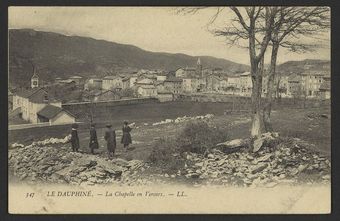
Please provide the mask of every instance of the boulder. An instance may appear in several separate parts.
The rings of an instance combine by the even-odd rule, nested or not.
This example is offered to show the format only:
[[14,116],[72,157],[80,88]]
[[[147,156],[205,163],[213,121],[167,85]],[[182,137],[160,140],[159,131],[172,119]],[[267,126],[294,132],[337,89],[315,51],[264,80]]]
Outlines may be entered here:
[[234,139],[234,140],[223,142],[225,143],[220,143],[215,146],[220,147],[222,147],[220,146],[227,148],[234,149],[232,148],[242,147],[244,146],[246,142],[245,143],[244,139]]
[[253,145],[253,152],[257,152],[261,149],[264,144],[269,142],[273,140],[279,136],[278,133],[274,132],[273,133],[267,132],[269,133],[260,134],[262,135],[258,138],[254,140]]
[[260,162],[266,162],[270,160],[273,156],[271,153],[267,153],[269,154],[266,154],[263,156],[255,159],[254,162],[256,164]]
[[267,163],[260,163],[262,164],[255,165],[251,167],[250,168],[251,173],[254,174],[262,171],[269,166],[268,165]]

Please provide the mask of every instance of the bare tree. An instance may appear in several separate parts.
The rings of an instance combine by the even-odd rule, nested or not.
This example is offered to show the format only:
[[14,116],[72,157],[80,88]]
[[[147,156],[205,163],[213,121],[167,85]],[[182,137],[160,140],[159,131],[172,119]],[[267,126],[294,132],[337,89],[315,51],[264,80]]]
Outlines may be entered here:
[[[227,44],[232,46],[237,45],[248,49],[250,61],[252,82],[253,85],[251,99],[252,97],[252,118],[251,135],[255,137],[259,136],[261,132],[261,126],[262,122],[261,113],[262,108],[261,105],[262,79],[264,56],[269,43],[271,39],[271,35],[273,28],[277,11],[277,7],[229,7],[229,12],[233,13],[233,16],[227,26],[213,31],[216,36],[221,36],[225,37]],[[194,13],[203,8],[196,8],[182,9],[184,8],[178,10],[179,13]],[[217,8],[216,12],[208,23],[213,23],[217,17],[221,15],[221,12],[226,8]]]
[[321,32],[329,29],[329,22],[330,18],[329,13],[329,8],[325,7],[278,7],[274,22],[273,29],[271,35],[271,55],[270,64],[268,72],[267,91],[263,112],[263,117],[264,127],[266,131],[271,131],[273,130],[270,117],[272,106],[273,97],[275,90],[274,80],[276,75],[276,69],[278,52],[280,47],[284,47],[294,52],[303,52],[312,50],[319,45],[298,41],[302,37],[309,37],[316,36]]

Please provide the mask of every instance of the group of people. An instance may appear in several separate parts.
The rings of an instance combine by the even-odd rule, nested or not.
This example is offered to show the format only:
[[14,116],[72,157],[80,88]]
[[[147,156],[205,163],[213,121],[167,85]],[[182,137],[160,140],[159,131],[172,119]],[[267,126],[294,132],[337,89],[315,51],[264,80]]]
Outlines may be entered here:
[[[112,129],[112,125],[107,123],[104,138],[107,144],[108,157],[111,159],[114,155],[116,147],[116,134],[114,129]],[[124,121],[124,124],[122,128],[123,136],[122,134],[121,142],[124,146],[124,150],[127,150],[129,146],[132,142],[131,135],[130,133],[132,129],[129,125],[127,121]],[[90,132],[90,136],[89,147],[92,154],[94,154],[94,150],[99,148],[99,146],[95,124],[91,124]],[[80,146],[79,143],[78,130],[77,132],[78,125],[73,123],[72,127],[71,138],[70,140],[72,148],[72,151],[77,152],[78,152]]]

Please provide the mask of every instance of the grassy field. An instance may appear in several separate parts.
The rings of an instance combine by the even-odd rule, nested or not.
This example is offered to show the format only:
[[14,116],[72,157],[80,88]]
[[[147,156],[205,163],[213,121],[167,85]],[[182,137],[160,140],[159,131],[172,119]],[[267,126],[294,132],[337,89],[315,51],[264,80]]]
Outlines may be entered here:
[[[204,115],[208,113],[216,114],[212,121],[217,125],[226,128],[226,133],[228,133],[231,139],[236,138],[242,138],[250,135],[250,119],[247,113],[239,113],[224,115],[224,112],[230,108],[230,103],[208,103],[186,102],[178,102],[174,103],[145,104],[122,106],[112,108],[109,110],[97,110],[95,113],[95,120],[98,124],[97,131],[100,147],[98,154],[105,154],[106,150],[103,137],[105,129],[104,127],[105,123],[112,123],[116,131],[118,144],[116,152],[120,157],[131,159],[138,159],[145,160],[149,155],[156,140],[162,137],[167,137],[179,134],[185,123],[175,124],[169,124],[154,126],[150,125],[155,122],[169,118],[174,119],[177,117],[186,115],[191,116]],[[273,111],[272,115],[273,127],[277,131],[283,136],[288,136],[300,138],[310,142],[316,145],[315,149],[326,156],[330,157],[331,141],[331,132],[330,130],[331,122],[330,118],[316,117],[311,119],[306,116],[313,113],[316,114],[330,114],[330,107],[322,108],[296,109],[281,108]],[[9,143],[16,141],[20,143],[28,143],[34,140],[39,140],[50,137],[63,137],[71,132],[70,128],[63,126],[42,129],[37,128],[26,130],[11,131],[9,134]],[[132,133],[132,138],[134,142],[132,145],[133,150],[125,152],[120,143],[122,122],[126,119],[130,122],[136,122],[137,128],[133,129]],[[81,147],[82,151],[89,151],[88,146],[89,139],[88,122],[80,126],[79,132]],[[147,122],[149,125],[143,125]]]

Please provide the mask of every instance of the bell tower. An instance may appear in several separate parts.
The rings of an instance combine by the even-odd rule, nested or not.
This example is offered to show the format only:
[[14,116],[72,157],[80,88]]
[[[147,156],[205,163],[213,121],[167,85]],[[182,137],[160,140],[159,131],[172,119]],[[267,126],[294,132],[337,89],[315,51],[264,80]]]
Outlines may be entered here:
[[38,88],[39,86],[39,78],[36,72],[36,70],[37,69],[33,68],[33,76],[31,78],[31,88]]
[[200,58],[198,58],[197,63],[196,69],[196,73],[198,76],[203,77],[202,74],[202,67],[201,63]]

